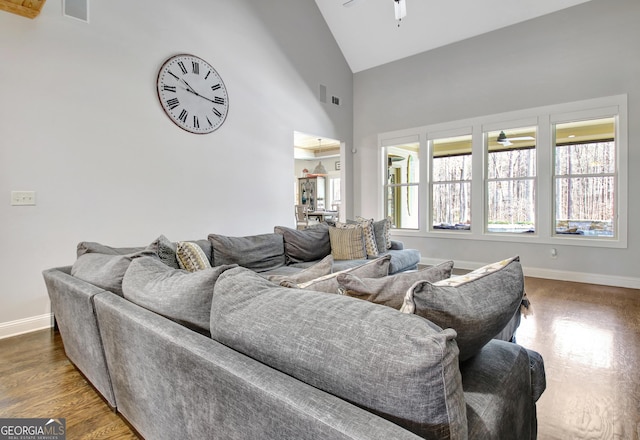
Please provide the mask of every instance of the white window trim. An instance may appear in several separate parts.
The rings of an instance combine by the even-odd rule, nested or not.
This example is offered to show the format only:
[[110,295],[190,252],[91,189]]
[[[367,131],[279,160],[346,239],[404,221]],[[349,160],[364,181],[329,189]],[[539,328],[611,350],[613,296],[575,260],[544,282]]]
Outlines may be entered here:
[[[628,234],[628,135],[627,94],[612,96],[534,108],[382,133],[378,134],[378,146],[382,153],[384,147],[410,141],[420,143],[419,153],[421,160],[418,209],[419,213],[419,230],[394,229],[394,235],[400,236],[514,242],[521,243],[583,246],[609,248],[627,248]],[[561,237],[553,234],[553,167],[552,124],[574,120],[595,118],[617,116],[616,131],[618,187],[616,198],[618,219],[617,223],[618,233],[615,239],[580,237]],[[483,142],[483,132],[492,130],[536,124],[538,135],[536,146],[537,153],[536,200],[536,232],[532,234],[503,234],[486,232],[485,173],[486,158]],[[472,135],[472,227],[470,231],[429,230],[430,205],[430,140],[469,132],[470,127]],[[378,216],[383,216],[385,212],[384,199],[384,185],[378,185]],[[384,174],[383,153],[379,155],[379,180]]]

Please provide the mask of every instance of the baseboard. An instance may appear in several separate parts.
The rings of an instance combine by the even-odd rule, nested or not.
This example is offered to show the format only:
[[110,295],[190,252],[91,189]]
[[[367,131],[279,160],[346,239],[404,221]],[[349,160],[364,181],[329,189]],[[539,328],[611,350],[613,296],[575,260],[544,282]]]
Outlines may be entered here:
[[53,316],[50,312],[46,314],[4,323],[0,323],[0,339],[2,339],[52,327]]
[[[576,272],[530,267],[523,267],[525,276],[563,281],[567,281],[610,286],[640,289],[640,278],[614,276],[603,274]],[[485,265],[485,263],[480,263],[468,261],[456,261],[454,268],[469,270],[475,270]],[[438,264],[444,261],[435,259],[421,258],[421,264],[430,265]]]

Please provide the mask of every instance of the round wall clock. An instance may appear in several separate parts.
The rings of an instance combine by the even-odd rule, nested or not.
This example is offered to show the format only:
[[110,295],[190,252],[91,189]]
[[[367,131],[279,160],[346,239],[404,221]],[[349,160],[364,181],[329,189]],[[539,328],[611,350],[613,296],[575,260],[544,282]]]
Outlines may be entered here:
[[213,132],[224,123],[229,109],[229,103],[226,88],[220,76],[210,64],[197,56],[186,54],[180,54],[172,57],[165,61],[159,71],[157,79],[157,91],[160,102],[167,115],[177,125],[183,129],[192,133],[203,134]]

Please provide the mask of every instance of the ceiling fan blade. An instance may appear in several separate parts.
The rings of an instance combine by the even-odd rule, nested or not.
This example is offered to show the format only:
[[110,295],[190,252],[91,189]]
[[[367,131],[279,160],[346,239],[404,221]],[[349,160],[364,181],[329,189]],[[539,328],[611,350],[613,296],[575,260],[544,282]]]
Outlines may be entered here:
[[508,137],[507,139],[511,141],[529,140],[535,140],[535,138],[531,136],[524,136],[520,137]]

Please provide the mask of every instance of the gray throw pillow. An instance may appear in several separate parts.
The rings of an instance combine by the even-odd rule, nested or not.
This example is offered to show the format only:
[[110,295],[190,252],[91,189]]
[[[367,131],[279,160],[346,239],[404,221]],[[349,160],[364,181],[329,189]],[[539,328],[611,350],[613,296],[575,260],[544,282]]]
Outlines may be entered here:
[[284,242],[283,235],[272,233],[270,234],[265,234],[241,237],[233,237],[216,234],[210,234],[207,239],[212,243],[213,251],[213,258],[212,262],[214,266],[234,264],[248,268],[257,272],[263,272],[275,269],[285,265]]
[[391,248],[391,239],[390,235],[391,225],[391,221],[389,217],[385,219],[372,222],[377,245],[379,252],[382,253]]
[[[177,248],[178,242],[171,242],[168,238],[162,235],[147,246],[146,250],[154,252],[163,263],[175,269],[181,269],[177,256]],[[189,240],[188,243],[195,243],[201,248],[207,260],[211,263],[212,255],[211,243],[205,239],[201,239],[197,240]]]
[[161,235],[146,248],[156,253],[160,260],[165,264],[175,269],[179,269],[179,263],[176,257],[177,243],[171,242],[168,238],[163,235]]
[[289,277],[286,277],[280,281],[280,285],[284,287],[290,287],[336,294],[339,293],[339,284],[336,278],[341,274],[349,273],[364,278],[377,278],[387,276],[389,272],[390,260],[391,256],[385,256],[369,261],[361,265],[338,272],[333,273],[313,279],[307,282],[299,283]]
[[524,293],[524,277],[518,256],[483,267],[464,275],[454,277],[434,283],[419,281],[408,290],[401,311],[407,313],[415,313],[433,322],[443,328],[453,328],[457,333],[457,341],[460,351],[460,360],[463,361],[475,355],[482,347],[499,333],[513,317],[520,306]]
[[329,236],[329,227],[325,224],[320,224],[301,230],[297,230],[281,226],[275,226],[274,233],[281,234],[284,238],[284,245],[286,260],[286,264],[315,261],[322,259],[331,253],[331,246]]
[[124,297],[132,302],[199,332],[209,335],[210,312],[214,286],[220,274],[236,265],[225,265],[192,272],[171,268],[154,257],[136,258],[130,265],[123,279],[123,289]]
[[328,255],[317,263],[294,274],[284,275],[267,275],[266,278],[270,281],[278,284],[283,281],[287,281],[298,284],[307,282],[326,275],[331,274],[333,266],[333,256]]
[[467,438],[466,410],[458,361],[454,331],[441,329],[426,320],[391,309],[340,295],[303,291],[276,286],[260,276],[242,268],[234,268],[222,274],[215,285],[211,313],[211,334],[212,338],[244,354],[313,386],[351,402],[412,431],[423,438]]
[[349,296],[388,306],[399,310],[402,306],[407,290],[418,281],[425,281],[436,282],[450,277],[453,266],[453,261],[447,261],[435,266],[415,271],[403,272],[393,275],[377,278],[361,278],[351,273],[338,274],[339,293]]

